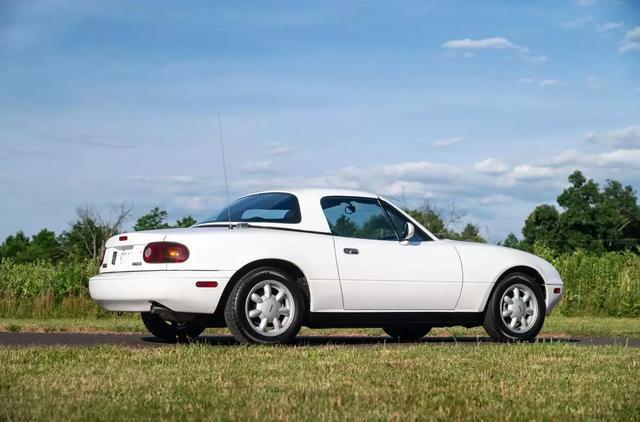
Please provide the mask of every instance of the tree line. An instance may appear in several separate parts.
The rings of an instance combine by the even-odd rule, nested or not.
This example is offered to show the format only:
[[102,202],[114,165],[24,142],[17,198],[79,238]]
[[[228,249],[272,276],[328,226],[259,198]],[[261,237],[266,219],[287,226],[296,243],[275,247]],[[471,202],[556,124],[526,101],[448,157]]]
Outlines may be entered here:
[[[580,171],[576,171],[568,177],[569,186],[563,190],[557,198],[558,207],[544,203],[536,207],[525,220],[521,239],[511,232],[499,245],[531,251],[539,244],[557,253],[564,253],[582,250],[598,253],[623,250],[640,251],[640,210],[636,193],[631,186],[624,186],[617,180],[608,180],[602,188],[591,179],[587,179]],[[31,237],[21,231],[7,237],[0,247],[0,259],[9,258],[17,262],[51,261],[95,259],[100,256],[105,242],[110,237],[122,231],[131,213],[131,207],[121,205],[112,209],[108,216],[104,216],[91,206],[77,208],[76,219],[67,229],[58,235],[46,228]],[[468,223],[460,230],[454,229],[463,223],[466,214],[452,205],[443,210],[433,202],[425,201],[422,206],[415,208],[405,208],[405,211],[440,238],[478,242],[486,242],[476,224]],[[135,231],[169,228],[189,227],[197,222],[191,215],[180,218],[173,225],[167,222],[168,212],[156,206],[137,220],[133,227]]]
[[[0,247],[0,259],[9,258],[18,263],[41,261],[53,262],[66,260],[73,261],[96,259],[101,255],[104,245],[109,238],[124,231],[124,226],[130,216],[132,208],[125,205],[120,205],[111,209],[107,217],[91,206],[80,207],[76,211],[76,219],[67,229],[57,236],[52,230],[43,229],[31,238],[21,231],[7,237]],[[137,220],[133,227],[135,231],[158,229],[188,227],[196,223],[195,219],[189,215],[179,219],[173,224],[167,223],[168,214],[165,210],[155,207]]]

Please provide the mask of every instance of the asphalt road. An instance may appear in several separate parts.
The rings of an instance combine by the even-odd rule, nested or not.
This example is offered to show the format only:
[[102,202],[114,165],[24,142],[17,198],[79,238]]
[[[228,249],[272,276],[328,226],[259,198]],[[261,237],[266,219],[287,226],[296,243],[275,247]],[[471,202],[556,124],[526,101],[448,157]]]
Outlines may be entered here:
[[[160,347],[172,344],[160,341],[148,335],[142,334],[81,333],[42,333],[20,332],[0,332],[0,346],[74,346],[83,347],[101,345],[115,345],[139,347]],[[382,336],[377,337],[365,336],[299,336],[296,340],[296,344],[312,346],[333,345],[356,346],[390,345],[399,346],[411,344],[394,342],[390,338]],[[619,345],[631,347],[640,347],[640,338],[581,337],[571,338],[545,338],[538,338],[538,342],[547,343],[562,343],[583,346]],[[420,343],[427,344],[467,345],[471,346],[493,344],[489,338],[463,337],[425,337]],[[233,346],[237,342],[230,336],[201,336],[195,342],[211,345]]]

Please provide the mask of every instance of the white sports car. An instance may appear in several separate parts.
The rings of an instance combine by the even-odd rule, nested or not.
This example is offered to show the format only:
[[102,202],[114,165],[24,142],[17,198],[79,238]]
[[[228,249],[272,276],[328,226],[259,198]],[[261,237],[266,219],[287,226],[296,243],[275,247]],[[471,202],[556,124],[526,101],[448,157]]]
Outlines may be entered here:
[[165,341],[196,337],[207,327],[228,327],[238,341],[254,343],[280,343],[292,341],[302,325],[317,328],[340,327],[381,327],[393,338],[409,341],[421,338],[433,327],[461,325],[467,327],[483,325],[490,336],[497,341],[534,340],[546,317],[563,296],[563,284],[559,274],[547,261],[528,253],[498,246],[438,239],[416,221],[388,201],[374,194],[358,191],[326,189],[306,189],[263,192],[242,197],[209,219],[188,228],[125,233],[108,240],[99,275],[91,278],[89,286],[91,297],[107,310],[125,312],[141,312],[143,321],[151,333]]

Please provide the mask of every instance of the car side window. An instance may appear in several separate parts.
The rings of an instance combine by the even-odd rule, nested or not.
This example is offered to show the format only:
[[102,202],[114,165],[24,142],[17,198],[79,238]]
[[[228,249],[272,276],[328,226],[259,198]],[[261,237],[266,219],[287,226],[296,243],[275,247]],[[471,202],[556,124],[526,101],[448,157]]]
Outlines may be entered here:
[[331,229],[332,234],[337,236],[366,239],[399,241],[396,232],[385,213],[382,209],[377,199],[369,198],[343,197],[326,197],[321,200],[322,208]]
[[[400,236],[401,239],[404,239],[406,230],[406,222],[410,222],[405,217],[394,208],[387,203],[383,201],[381,201],[383,207],[397,232]],[[410,242],[417,242],[428,241],[433,240],[428,236],[421,230],[417,227],[415,227],[415,232],[414,236],[410,240]]]

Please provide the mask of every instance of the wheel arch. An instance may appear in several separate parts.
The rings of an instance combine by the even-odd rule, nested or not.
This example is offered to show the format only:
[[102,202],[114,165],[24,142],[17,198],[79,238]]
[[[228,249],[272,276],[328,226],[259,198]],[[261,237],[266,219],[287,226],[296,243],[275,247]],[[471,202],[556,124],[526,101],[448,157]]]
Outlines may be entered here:
[[541,288],[546,302],[546,295],[545,282],[543,277],[539,271],[531,266],[525,265],[517,265],[508,268],[501,273],[496,279],[494,283],[489,294],[486,298],[485,302],[483,306],[483,313],[486,312],[486,308],[489,301],[494,292],[501,280],[510,275],[516,273],[523,273],[532,277]]
[[286,272],[292,276],[300,287],[305,299],[306,312],[308,312],[310,305],[310,292],[306,276],[299,266],[287,260],[276,258],[266,258],[253,261],[246,264],[235,272],[227,284],[220,299],[218,308],[223,308],[215,310],[217,314],[219,311],[224,312],[224,307],[231,292],[236,284],[244,275],[257,268],[268,267],[279,269]]

